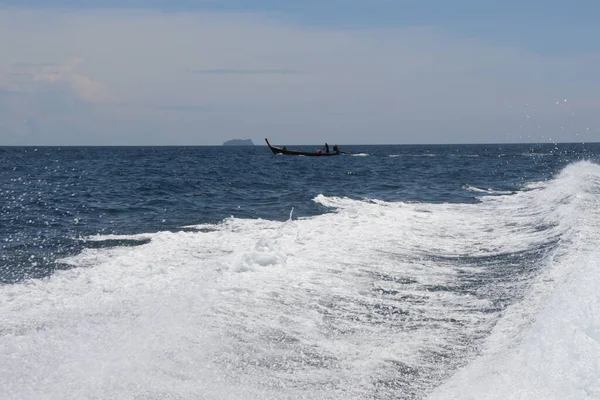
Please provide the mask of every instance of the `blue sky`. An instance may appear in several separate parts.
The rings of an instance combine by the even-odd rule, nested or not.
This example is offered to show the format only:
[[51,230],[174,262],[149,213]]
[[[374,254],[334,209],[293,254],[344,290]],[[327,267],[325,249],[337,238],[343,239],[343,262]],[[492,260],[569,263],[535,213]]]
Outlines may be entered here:
[[298,1],[168,0],[77,1],[73,0],[0,0],[0,47],[4,52],[0,64],[0,144],[217,144],[234,137],[248,137],[260,142],[265,135],[281,143],[319,143],[325,139],[341,143],[423,143],[592,141],[600,140],[600,120],[595,110],[600,109],[600,4],[590,1],[528,1],[524,2],[349,0]]
[[524,45],[538,51],[563,52],[598,50],[600,46],[598,39],[600,11],[600,5],[597,1],[583,0],[571,2],[552,0],[510,0],[500,1],[462,0],[451,1],[439,0],[310,0],[297,1],[273,0],[242,1],[238,0],[104,0],[100,1],[66,0],[6,0],[0,3],[9,6],[51,9],[89,10],[112,9],[144,9],[165,12],[235,12],[274,13],[291,23],[325,27],[374,28],[385,26],[434,26],[459,35],[486,38],[500,43]]

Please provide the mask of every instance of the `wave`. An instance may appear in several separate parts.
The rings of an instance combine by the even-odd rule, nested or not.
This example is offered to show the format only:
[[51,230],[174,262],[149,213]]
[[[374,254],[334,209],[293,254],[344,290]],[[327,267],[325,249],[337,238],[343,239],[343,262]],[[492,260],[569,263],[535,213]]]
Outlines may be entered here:
[[465,190],[475,192],[493,194],[501,194],[506,195],[510,194],[514,194],[517,192],[511,191],[498,190],[490,189],[485,189],[479,188],[468,184],[461,187]]
[[351,156],[358,157],[363,157],[370,156],[373,154],[367,153],[354,153],[356,154],[351,154]]
[[79,240],[86,242],[92,242],[115,241],[147,241],[151,239],[155,235],[151,234],[144,234],[126,235],[106,234],[104,235],[95,235],[79,238]]
[[392,154],[387,156],[392,158],[399,157],[413,157],[417,158],[424,157],[439,157],[444,155],[429,153],[423,153],[421,154]]
[[439,204],[388,202],[375,199],[353,199],[319,195],[313,201],[332,210],[323,215],[284,222],[231,218],[214,225],[189,226],[194,231],[160,232],[125,237],[99,236],[91,240],[150,240],[136,247],[91,248],[62,261],[76,268],[57,272],[47,279],[3,286],[0,292],[0,363],[6,368],[0,379],[6,398],[72,397],[141,397],[260,399],[332,398],[351,399],[426,398],[516,398],[576,398],[597,398],[599,302],[595,289],[600,281],[596,245],[600,231],[600,166],[587,162],[571,164],[552,180],[534,184],[538,190],[523,190],[511,195],[486,196],[478,204]]
[[597,379],[600,368],[600,297],[596,288],[600,282],[600,252],[597,247],[600,234],[600,166],[589,162],[578,162],[567,167],[540,192],[533,195],[540,201],[559,205],[561,223],[570,229],[561,239],[561,246],[547,262],[543,271],[531,285],[528,295],[524,300],[509,307],[486,340],[481,356],[469,364],[437,389],[429,399],[504,399],[509,398],[532,399],[600,399],[600,386]]
[[419,154],[391,154],[387,156],[392,158],[399,157],[413,157],[417,158],[426,157],[447,157],[470,158],[477,158],[481,156],[478,154],[447,154],[425,153],[421,153]]
[[540,153],[532,152],[531,152],[520,153],[521,156],[540,157],[553,156],[557,156],[561,154],[557,152]]

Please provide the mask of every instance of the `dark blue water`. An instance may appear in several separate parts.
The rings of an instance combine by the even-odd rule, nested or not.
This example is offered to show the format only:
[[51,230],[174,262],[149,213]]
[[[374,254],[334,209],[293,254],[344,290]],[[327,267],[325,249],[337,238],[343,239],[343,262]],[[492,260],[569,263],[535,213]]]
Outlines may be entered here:
[[[310,157],[276,156],[264,147],[0,147],[0,283],[13,283],[29,278],[44,277],[65,266],[55,261],[63,256],[79,253],[84,247],[115,245],[109,241],[98,244],[81,242],[76,238],[98,234],[132,234],[165,230],[178,231],[185,225],[217,222],[229,217],[286,220],[293,208],[294,218],[314,215],[331,211],[311,201],[318,194],[356,199],[369,198],[392,201],[472,203],[486,192],[474,193],[470,188],[498,191],[517,191],[527,182],[547,180],[568,164],[580,159],[600,159],[600,144],[539,144],[531,145],[353,146],[346,146],[341,149],[352,154],[335,157]],[[305,146],[304,150],[314,150],[317,146]]]

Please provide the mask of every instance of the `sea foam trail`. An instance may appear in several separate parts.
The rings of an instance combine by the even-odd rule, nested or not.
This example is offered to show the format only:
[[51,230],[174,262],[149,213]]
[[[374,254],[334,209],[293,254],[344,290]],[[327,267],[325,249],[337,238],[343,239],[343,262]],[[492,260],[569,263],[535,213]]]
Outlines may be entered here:
[[[587,235],[597,231],[591,223],[575,230],[593,198],[581,175],[594,177],[597,166],[587,163],[573,164],[556,179],[511,196],[485,197],[480,204],[440,204],[398,203],[319,196],[314,201],[334,211],[317,217],[281,222],[229,218],[219,224],[198,226],[198,232],[161,232],[138,237],[150,241],[139,246],[90,249],[63,261],[74,267],[46,278],[0,287],[0,386],[5,399],[97,398],[316,399],[376,399],[423,398],[457,368],[472,360],[481,349],[492,355],[504,352],[528,335],[522,333],[551,297],[543,284],[530,288],[543,275],[558,289],[569,274],[559,267],[579,250],[587,250]],[[439,396],[465,387],[453,377]],[[506,333],[485,341],[493,327]],[[108,235],[107,240],[124,239]]]
[[563,222],[571,227],[568,237],[563,238],[561,249],[536,281],[526,299],[509,307],[488,339],[482,356],[460,371],[431,395],[431,399],[600,399],[600,291],[600,251],[598,247],[600,240],[600,166],[587,162],[580,162],[569,166],[553,181],[547,185],[545,199],[550,203],[554,203],[566,193],[570,193],[571,213],[562,215]]

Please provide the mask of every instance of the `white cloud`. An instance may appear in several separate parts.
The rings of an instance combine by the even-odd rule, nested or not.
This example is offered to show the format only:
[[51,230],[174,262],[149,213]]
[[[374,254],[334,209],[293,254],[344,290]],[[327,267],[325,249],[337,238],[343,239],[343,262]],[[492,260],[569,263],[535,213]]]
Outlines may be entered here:
[[109,101],[111,97],[106,87],[100,83],[77,71],[84,61],[81,59],[74,59],[58,64],[32,64],[16,63],[9,66],[6,72],[0,72],[0,88],[18,92],[35,93],[41,91],[54,90],[58,91],[65,90],[72,90],[75,95],[86,101],[95,102]]
[[[4,49],[0,67],[0,89],[25,91],[39,100],[29,102],[30,114],[37,116],[44,140],[65,143],[61,132],[46,129],[45,121],[61,118],[83,132],[73,144],[106,143],[104,130],[119,131],[116,144],[144,144],[144,138],[155,144],[217,144],[238,134],[260,140],[266,134],[287,143],[320,142],[322,138],[341,143],[474,142],[569,140],[592,140],[600,121],[594,112],[600,105],[597,96],[600,84],[591,66],[598,65],[598,55],[543,56],[515,48],[502,47],[480,41],[451,36],[430,27],[380,30],[331,30],[282,25],[278,20],[258,15],[121,12],[96,12],[60,13],[0,9],[0,48]],[[59,90],[79,108],[76,122],[71,111],[46,112],[49,90]],[[15,76],[10,73],[31,73],[31,79]],[[569,98],[569,102],[556,105],[556,99]]]

